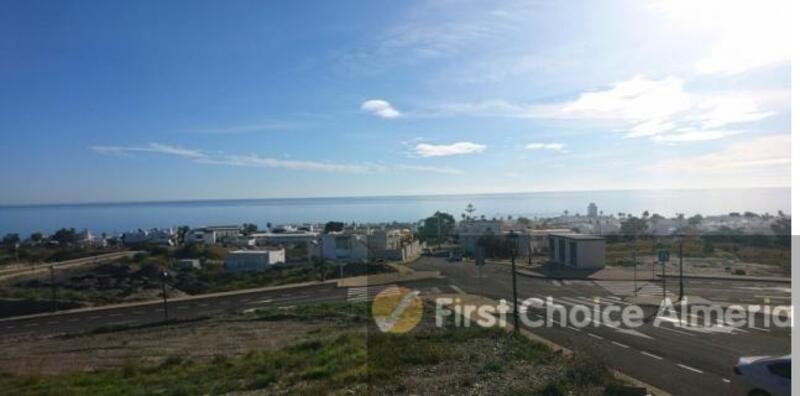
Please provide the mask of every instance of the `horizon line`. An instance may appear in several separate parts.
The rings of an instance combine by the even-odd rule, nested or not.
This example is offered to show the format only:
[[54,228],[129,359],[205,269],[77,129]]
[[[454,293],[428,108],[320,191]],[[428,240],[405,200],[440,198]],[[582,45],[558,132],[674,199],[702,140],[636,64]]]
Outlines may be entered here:
[[0,208],[50,207],[65,206],[120,205],[138,204],[142,205],[163,204],[200,203],[226,201],[232,202],[239,201],[276,200],[303,200],[326,199],[353,199],[376,198],[452,197],[461,196],[480,196],[522,194],[557,193],[578,193],[582,192],[593,193],[636,191],[681,191],[736,190],[779,189],[787,189],[791,190],[791,186],[755,186],[753,187],[727,187],[705,188],[692,187],[674,188],[633,188],[609,189],[561,190],[517,191],[493,192],[454,193],[433,193],[378,195],[325,196],[319,196],[299,197],[295,196],[277,197],[224,198],[184,198],[157,200],[123,201],[103,201],[36,203],[18,203],[0,204]]

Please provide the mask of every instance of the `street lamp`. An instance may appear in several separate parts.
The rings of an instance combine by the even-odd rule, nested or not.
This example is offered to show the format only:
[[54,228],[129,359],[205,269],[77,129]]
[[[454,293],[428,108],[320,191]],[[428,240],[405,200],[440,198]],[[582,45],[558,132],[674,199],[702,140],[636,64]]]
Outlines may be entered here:
[[167,300],[166,285],[166,279],[167,279],[169,275],[166,269],[162,268],[161,271],[162,294],[163,296],[163,305],[164,321],[168,320]]
[[519,333],[519,317],[518,308],[519,306],[517,298],[516,270],[515,260],[517,253],[518,241],[519,235],[512,230],[507,235],[508,240],[512,243],[511,259],[512,285],[513,300],[514,326],[514,331]]
[[58,309],[56,297],[56,286],[54,277],[55,265],[50,265],[50,273],[51,287],[51,291],[52,309],[55,313]]
[[683,251],[684,235],[682,234],[678,236],[679,242],[679,301],[683,301],[684,297],[684,290],[683,267]]

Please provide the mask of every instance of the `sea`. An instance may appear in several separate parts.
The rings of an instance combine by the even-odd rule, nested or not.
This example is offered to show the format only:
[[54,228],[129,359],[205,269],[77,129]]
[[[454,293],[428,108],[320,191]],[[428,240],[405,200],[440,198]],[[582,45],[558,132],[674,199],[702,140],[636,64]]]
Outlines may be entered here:
[[308,223],[320,223],[335,221],[363,223],[412,222],[422,219],[438,211],[448,212],[458,219],[470,203],[476,209],[473,215],[493,218],[525,216],[529,218],[555,216],[567,211],[571,214],[586,214],[588,203],[593,202],[606,214],[628,213],[639,215],[645,211],[671,217],[683,212],[687,217],[698,213],[705,216],[749,211],[761,214],[783,212],[789,214],[791,207],[791,189],[787,187],[738,189],[587,191],[447,195],[302,198],[239,199],[154,202],[134,202],[0,206],[0,234],[17,233],[24,237],[33,232],[51,233],[62,227],[71,227],[109,234],[139,229],[174,227],[181,225],[197,226],[253,223],[262,228],[267,224]]

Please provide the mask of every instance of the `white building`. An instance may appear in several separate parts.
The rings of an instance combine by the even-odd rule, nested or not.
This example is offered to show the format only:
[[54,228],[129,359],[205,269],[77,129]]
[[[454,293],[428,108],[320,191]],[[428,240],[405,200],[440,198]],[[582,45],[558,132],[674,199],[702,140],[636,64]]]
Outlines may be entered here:
[[498,236],[502,235],[502,222],[495,220],[470,220],[459,223],[459,244],[464,252],[471,254],[474,254],[476,250],[478,240],[484,236]]
[[348,262],[366,262],[369,257],[368,243],[366,235],[353,233],[328,233],[320,236],[319,245],[321,259],[326,260]]
[[594,218],[598,216],[598,210],[597,205],[593,202],[588,205],[587,210],[587,216],[591,218]]
[[602,236],[581,234],[551,234],[549,237],[549,249],[550,261],[558,264],[577,269],[599,269],[605,267],[605,240]]
[[168,246],[174,245],[175,233],[172,229],[157,229],[155,228],[149,231],[140,229],[135,231],[126,232],[122,234],[122,240],[126,245],[141,244],[145,243],[150,244],[154,244]]
[[226,272],[257,272],[264,271],[271,266],[285,263],[285,250],[281,248],[276,249],[262,250],[243,250],[233,251],[229,253],[224,262],[224,267]]
[[235,226],[210,226],[194,229],[188,232],[185,238],[185,243],[198,243],[213,244],[224,243],[227,241],[232,241],[239,237],[242,227],[234,225]]

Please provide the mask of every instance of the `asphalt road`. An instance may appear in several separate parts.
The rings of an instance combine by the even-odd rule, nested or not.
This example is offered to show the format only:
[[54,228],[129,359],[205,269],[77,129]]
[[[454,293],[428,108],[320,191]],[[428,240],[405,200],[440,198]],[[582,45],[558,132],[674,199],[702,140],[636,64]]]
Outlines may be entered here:
[[[732,328],[724,320],[712,327],[690,327],[677,323],[660,322],[657,327],[652,321],[634,330],[603,325],[601,321],[584,328],[555,326],[534,328],[523,325],[534,333],[568,347],[590,353],[611,367],[677,395],[726,395],[733,367],[740,356],[788,354],[791,349],[791,329],[759,326],[752,328]],[[559,281],[518,276],[518,298],[522,300],[532,297],[545,298],[552,297],[555,303],[569,308],[576,305],[593,307],[596,301],[600,306],[623,304],[621,299],[633,293],[633,282]],[[465,292],[484,295],[491,298],[512,300],[510,266],[502,264],[486,265],[480,278],[473,263],[450,263],[438,258],[426,257],[413,264],[416,269],[439,270],[454,284]],[[773,283],[711,280],[690,280],[685,285],[687,294],[721,302],[763,301],[763,296],[770,295],[772,303],[788,303],[789,285],[780,288]],[[661,295],[661,284],[656,282],[644,282],[637,285],[641,294]],[[533,320],[541,319],[545,311],[541,309],[531,309],[523,313]],[[668,282],[668,289],[673,295],[677,293],[677,282]],[[655,307],[647,312],[656,312]]]
[[[791,340],[790,329],[758,326],[754,328],[734,329],[722,323],[711,328],[688,328],[678,323],[662,323],[656,326],[651,322],[634,329],[609,327],[601,322],[585,328],[570,327],[525,327],[534,333],[570,348],[592,354],[611,367],[677,395],[720,395],[726,393],[733,366],[740,356],[785,354],[790,352]],[[169,302],[167,307],[169,318],[191,318],[269,306],[275,307],[324,302],[344,301],[357,302],[370,300],[382,287],[338,288],[332,283],[304,287],[209,297]],[[157,322],[164,318],[162,303],[154,302],[130,307],[119,307],[0,321],[0,335],[11,336],[82,332],[103,326]],[[493,264],[485,266],[480,277],[474,264],[450,263],[438,258],[424,257],[412,266],[418,270],[440,270],[446,278],[404,283],[406,287],[416,288],[424,294],[455,293],[479,294],[496,299],[511,299],[511,274],[509,265]],[[554,303],[568,308],[575,305],[600,306],[622,304],[621,298],[633,293],[633,282],[559,281],[533,278],[518,275],[518,298],[553,298]],[[685,285],[688,294],[722,302],[731,301],[763,300],[768,295],[774,304],[788,303],[789,289],[775,284],[743,281],[691,280]],[[660,283],[637,283],[639,294],[661,294]],[[539,319],[544,313],[544,309],[531,309],[523,313],[531,319]],[[669,282],[669,292],[677,293],[677,283]]]

